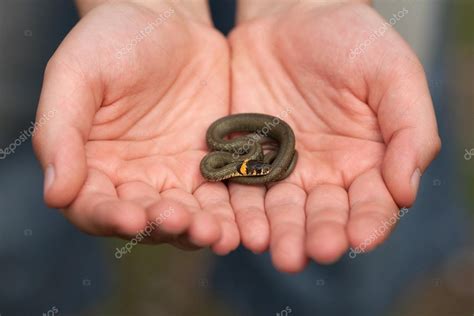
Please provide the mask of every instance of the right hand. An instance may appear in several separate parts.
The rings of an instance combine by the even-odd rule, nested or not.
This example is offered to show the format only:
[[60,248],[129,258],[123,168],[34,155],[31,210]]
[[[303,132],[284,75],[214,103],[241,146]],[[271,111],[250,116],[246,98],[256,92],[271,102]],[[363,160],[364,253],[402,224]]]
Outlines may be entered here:
[[[171,207],[175,210],[151,235],[147,242],[155,243],[168,242],[184,249],[209,246],[218,254],[224,254],[239,246],[239,234],[229,201],[227,188],[221,183],[204,183],[199,171],[199,161],[207,150],[204,140],[207,127],[216,119],[229,114],[229,53],[226,39],[213,29],[209,17],[203,21],[195,19],[183,10],[184,4],[161,3],[153,8],[138,4],[105,4],[90,11],[68,35],[49,62],[46,70],[37,119],[48,113],[56,114],[38,130],[33,140],[36,153],[45,171],[45,201],[49,206],[62,209],[63,214],[75,225],[89,234],[131,238]],[[146,28],[151,21],[157,23],[151,30]],[[141,39],[132,41],[142,31]]]

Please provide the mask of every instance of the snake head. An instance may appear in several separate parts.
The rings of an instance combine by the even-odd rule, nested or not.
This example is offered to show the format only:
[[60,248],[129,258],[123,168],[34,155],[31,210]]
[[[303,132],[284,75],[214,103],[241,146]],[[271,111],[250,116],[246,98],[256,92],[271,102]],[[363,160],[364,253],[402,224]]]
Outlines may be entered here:
[[261,176],[269,174],[272,169],[272,165],[257,160],[253,160],[245,159],[237,168],[238,173],[243,176]]

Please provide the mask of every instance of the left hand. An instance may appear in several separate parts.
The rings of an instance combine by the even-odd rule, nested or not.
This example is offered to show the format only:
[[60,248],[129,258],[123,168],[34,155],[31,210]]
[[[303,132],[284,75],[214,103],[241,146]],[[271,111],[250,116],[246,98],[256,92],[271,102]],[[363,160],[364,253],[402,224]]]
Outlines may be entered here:
[[333,263],[351,247],[365,246],[363,250],[371,250],[387,238],[394,225],[374,237],[372,233],[398,214],[399,207],[409,207],[415,200],[420,176],[440,150],[440,142],[431,99],[422,66],[408,46],[390,26],[381,36],[373,39],[365,50],[356,55],[350,52],[384,24],[384,20],[366,4],[335,4],[315,5],[302,1],[293,5],[283,5],[277,10],[261,10],[262,14],[240,23],[229,37],[232,53],[232,113],[258,112],[282,116],[295,130],[299,159],[296,168],[289,178],[272,186],[268,189],[234,184],[229,188],[232,205],[234,209],[244,245],[255,252],[264,251],[269,245],[274,265],[281,271],[294,272],[302,270],[309,257],[321,263]]

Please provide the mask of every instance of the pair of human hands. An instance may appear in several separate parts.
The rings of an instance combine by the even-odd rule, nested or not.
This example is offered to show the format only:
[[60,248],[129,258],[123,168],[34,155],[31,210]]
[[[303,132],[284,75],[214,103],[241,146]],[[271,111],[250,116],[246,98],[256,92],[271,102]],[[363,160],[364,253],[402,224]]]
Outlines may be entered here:
[[[45,200],[49,206],[62,209],[62,213],[82,231],[95,235],[131,238],[170,208],[174,210],[144,242],[169,243],[186,250],[209,246],[216,254],[227,254],[240,244],[257,253],[270,249],[274,266],[281,271],[293,272],[302,271],[309,257],[320,263],[333,263],[351,247],[358,247],[385,222],[396,216],[400,206],[409,206],[414,202],[421,174],[439,151],[440,145],[432,104],[423,69],[416,57],[396,32],[390,29],[359,54],[350,56],[353,49],[366,40],[385,21],[366,4],[317,4],[303,1],[281,3],[240,17],[238,25],[227,39],[214,30],[209,17],[194,17],[181,7],[187,3],[158,1],[153,5],[134,3],[108,3],[91,10],[67,36],[47,65],[37,118],[54,110],[55,115],[34,135],[34,147],[45,172]],[[199,171],[199,162],[206,153],[205,131],[216,118],[239,112],[255,112],[276,115],[284,113],[296,136],[299,160],[291,177],[267,187],[205,182]],[[366,252],[380,243],[391,233],[389,228],[365,246]]]

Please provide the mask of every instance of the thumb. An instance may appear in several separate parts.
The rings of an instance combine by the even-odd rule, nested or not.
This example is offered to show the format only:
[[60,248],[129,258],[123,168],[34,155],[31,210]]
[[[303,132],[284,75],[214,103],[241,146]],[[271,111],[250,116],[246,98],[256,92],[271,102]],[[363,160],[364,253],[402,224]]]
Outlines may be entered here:
[[396,71],[387,77],[387,88],[380,102],[377,112],[380,127],[387,147],[382,169],[384,180],[396,203],[401,207],[409,207],[414,203],[417,193],[421,176],[431,162],[435,158],[441,147],[441,143],[437,130],[436,120],[428,87],[422,66],[418,63],[408,62],[404,67],[400,67],[405,71]]
[[35,129],[33,133],[33,145],[37,156],[44,170],[44,200],[49,207],[62,208],[70,204],[76,197],[85,181],[87,170],[86,165],[85,146],[91,127],[93,118],[98,104],[93,90],[88,86],[88,82],[80,70],[76,71],[72,66],[59,61],[53,57],[46,68],[42,90],[36,117]]

